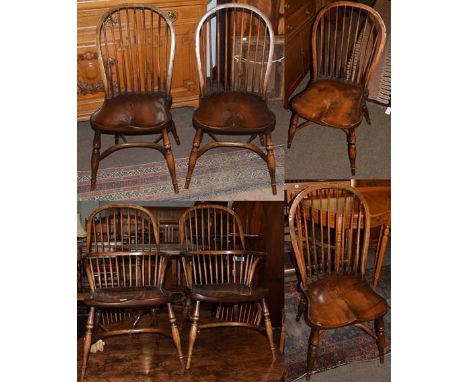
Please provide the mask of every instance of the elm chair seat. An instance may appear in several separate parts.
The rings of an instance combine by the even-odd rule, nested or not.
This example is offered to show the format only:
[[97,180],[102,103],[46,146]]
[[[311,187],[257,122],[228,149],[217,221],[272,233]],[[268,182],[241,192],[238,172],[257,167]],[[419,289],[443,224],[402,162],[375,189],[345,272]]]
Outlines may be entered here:
[[358,126],[362,120],[362,110],[365,99],[365,93],[362,86],[353,84],[340,80],[329,79],[313,81],[306,90],[301,93],[292,100],[291,107],[300,117],[319,124],[337,128],[350,128]]
[[194,112],[193,119],[193,124],[195,129],[200,128],[215,134],[219,134],[236,135],[268,133],[274,130],[275,126],[275,116],[269,109],[265,101],[257,94],[235,91],[237,92],[219,92],[208,95],[201,98],[199,108]]
[[121,308],[138,308],[162,305],[172,302],[174,299],[174,294],[159,287],[118,287],[116,288],[102,288],[97,290],[86,297],[84,301],[86,305],[102,308],[120,307]]
[[385,299],[372,290],[370,286],[364,281],[352,275],[341,276],[333,275],[321,277],[308,285],[306,292],[306,297],[308,301],[308,312],[307,310],[308,321],[313,325],[325,329],[331,329],[368,321],[374,320],[385,315],[388,310],[388,305]]
[[170,128],[172,123],[172,118],[169,111],[170,107],[170,98],[162,94],[131,94],[127,95],[121,95],[105,100],[101,108],[94,113],[91,117],[91,125],[93,129],[114,134],[119,133],[132,135],[157,133],[163,128]]
[[257,301],[265,297],[268,293],[268,289],[259,287],[251,287],[247,285],[230,283],[220,283],[222,284],[200,285],[193,285],[189,292],[191,300],[197,300],[211,302],[215,302],[236,303]]

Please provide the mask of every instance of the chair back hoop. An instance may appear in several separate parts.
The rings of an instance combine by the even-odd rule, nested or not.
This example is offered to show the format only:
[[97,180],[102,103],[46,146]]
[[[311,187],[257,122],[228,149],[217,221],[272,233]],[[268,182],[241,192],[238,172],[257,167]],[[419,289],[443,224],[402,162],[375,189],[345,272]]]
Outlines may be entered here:
[[353,187],[345,185],[324,185],[318,184],[307,187],[296,196],[291,206],[289,214],[289,227],[298,273],[302,287],[306,287],[312,279],[323,274],[352,274],[364,278],[369,242],[370,226],[369,209],[367,203],[361,193]]
[[255,7],[247,4],[230,3],[217,6],[206,13],[199,22],[195,35],[195,48],[201,97],[212,93],[226,91],[237,91],[255,93],[265,98],[272,64],[274,48],[274,32],[271,22],[265,14]]
[[243,230],[240,220],[233,210],[223,206],[207,205],[191,207],[179,218],[179,230],[181,249],[187,254],[183,259],[183,265],[185,277],[185,282],[189,285],[207,285],[229,283],[251,285],[254,273],[260,258],[253,252],[246,251]]
[[367,89],[368,83],[384,50],[386,38],[386,30],[384,22],[378,12],[366,5],[349,1],[336,1],[326,5],[318,12],[312,27],[312,46],[313,76],[314,80],[334,78],[360,85]]
[[136,94],[162,94],[168,97],[170,96],[175,50],[175,34],[172,22],[164,12],[154,6],[147,4],[123,4],[112,8],[103,14],[97,26],[97,33],[96,38],[99,64],[105,90],[106,98],[112,98],[119,95]]
[[89,283],[92,291],[99,288],[142,286],[162,286],[164,279],[167,262],[166,257],[159,252],[159,232],[157,224],[154,218],[148,210],[140,206],[125,204],[112,204],[96,208],[90,215],[87,222],[87,231],[85,263]]

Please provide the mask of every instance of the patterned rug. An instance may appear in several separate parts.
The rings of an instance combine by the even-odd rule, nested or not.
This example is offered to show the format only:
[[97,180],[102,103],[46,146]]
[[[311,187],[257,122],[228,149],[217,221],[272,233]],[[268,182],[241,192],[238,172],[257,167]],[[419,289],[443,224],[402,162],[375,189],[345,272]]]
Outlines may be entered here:
[[189,158],[176,159],[176,170],[180,193],[174,193],[170,175],[165,161],[155,162],[146,164],[115,168],[103,168],[98,171],[96,191],[90,193],[90,171],[78,171],[78,200],[104,200],[108,201],[123,200],[251,200],[255,199],[268,200],[283,200],[284,172],[284,146],[276,146],[275,150],[276,166],[277,196],[272,195],[269,172],[266,164],[257,154],[247,150],[230,151],[214,154],[205,154],[197,162],[192,178],[189,190],[183,188]]
[[387,38],[382,57],[377,66],[373,76],[370,80],[368,85],[369,93],[369,99],[385,105],[389,105],[391,100],[391,0],[377,0],[373,8],[381,15],[386,27]]
[[[353,327],[324,331],[321,335],[316,364],[314,368],[314,373],[319,372],[353,362],[378,358],[378,352],[375,340],[360,329]],[[286,340],[285,355],[286,381],[291,381],[305,374],[308,340],[310,330],[302,317],[298,323],[295,319],[299,297],[295,281],[285,283]],[[391,277],[390,266],[384,266],[382,271],[377,292],[386,298],[390,306],[390,291]],[[390,352],[391,334],[390,310],[385,317],[385,324],[386,344],[385,353]]]

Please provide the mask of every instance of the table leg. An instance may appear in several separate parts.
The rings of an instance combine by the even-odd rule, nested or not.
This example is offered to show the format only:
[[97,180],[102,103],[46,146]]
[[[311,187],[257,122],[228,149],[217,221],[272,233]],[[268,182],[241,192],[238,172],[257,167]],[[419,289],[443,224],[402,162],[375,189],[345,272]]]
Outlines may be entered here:
[[377,287],[380,275],[383,262],[385,256],[386,248],[388,240],[390,225],[385,223],[384,227],[384,231],[382,236],[381,239],[378,244],[377,249],[377,256],[374,276],[373,287]]

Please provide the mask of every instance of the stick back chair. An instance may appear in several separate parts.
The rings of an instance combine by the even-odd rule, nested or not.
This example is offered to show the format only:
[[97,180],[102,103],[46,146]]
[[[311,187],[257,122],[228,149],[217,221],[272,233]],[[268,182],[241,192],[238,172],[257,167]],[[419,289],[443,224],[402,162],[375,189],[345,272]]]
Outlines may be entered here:
[[[163,288],[166,269],[170,256],[159,251],[159,233],[156,221],[145,208],[134,205],[112,204],[95,209],[89,217],[87,225],[87,237],[85,262],[86,270],[91,292],[84,300],[89,309],[84,342],[81,381],[84,381],[91,343],[98,339],[97,328],[103,329],[103,333],[99,335],[100,338],[118,335],[147,332],[158,333],[172,338],[183,370],[184,364],[178,328],[171,303],[174,299],[174,295]],[[167,306],[171,331],[157,327],[156,307]],[[107,326],[117,321],[117,314],[121,318],[136,317],[131,329],[117,329]],[[153,315],[153,325],[146,328],[137,327],[143,314],[150,311]],[[103,315],[101,320],[101,312],[110,310],[114,313],[108,316]]]
[[[317,355],[317,350],[321,331],[352,325],[358,327],[376,339],[380,360],[383,363],[385,341],[383,316],[388,312],[387,302],[371,288],[365,279],[365,270],[369,240],[370,222],[368,205],[360,192],[350,186],[342,185],[311,185],[299,193],[292,203],[289,215],[289,228],[294,251],[301,294],[301,299],[296,320],[304,313],[305,322],[311,327],[306,380],[310,379]],[[374,321],[375,333],[366,325],[367,321]]]
[[[355,130],[361,123],[363,114],[368,124],[371,123],[366,103],[366,99],[368,95],[368,83],[373,74],[384,49],[386,37],[386,28],[380,15],[372,8],[366,5],[348,1],[336,1],[328,4],[319,11],[313,24],[312,31],[312,54],[313,78],[305,90],[293,98],[290,104],[292,113],[288,134],[288,148],[290,148],[294,137],[297,131],[307,125],[314,123],[324,126],[341,129],[346,133],[351,172],[355,176],[356,144]],[[305,120],[298,126],[299,117]]]
[[[191,315],[192,321],[189,340],[189,348],[186,369],[190,368],[195,341],[198,331],[204,329],[222,327],[243,327],[258,330],[265,330],[273,359],[275,359],[275,352],[272,327],[269,316],[269,312],[265,298],[269,289],[255,286],[253,282],[258,265],[265,253],[245,250],[245,245],[243,229],[238,216],[231,209],[220,206],[201,205],[190,208],[180,217],[179,224],[180,241],[184,252],[183,264],[185,277],[188,305],[195,301],[195,306]],[[227,309],[224,305],[219,306],[215,316],[220,321],[203,324],[199,324],[201,302],[233,305],[233,309]],[[263,315],[265,325],[264,329],[259,325]],[[239,304],[245,304],[242,309],[238,309]],[[261,304],[261,313],[256,307]],[[186,309],[184,316],[188,315]]]
[[[265,15],[255,7],[244,4],[230,3],[215,7],[204,15],[198,25],[195,36],[196,54],[200,88],[200,105],[193,115],[193,126],[196,130],[185,182],[185,188],[189,187],[197,159],[209,150],[220,147],[245,148],[258,154],[267,164],[271,181],[272,192],[276,195],[275,159],[271,134],[275,127],[275,116],[269,109],[266,102],[266,92],[271,69],[274,46],[274,33],[271,23]],[[248,142],[221,140],[219,136],[249,136]],[[214,140],[200,148],[204,134],[210,137]],[[258,135],[261,145],[265,146],[266,152],[252,142]]]
[[[174,191],[178,192],[175,165],[168,133],[172,133],[179,146],[180,142],[170,111],[172,100],[170,93],[175,49],[175,33],[171,22],[162,11],[153,6],[145,4],[123,4],[110,9],[101,18],[97,26],[97,44],[100,69],[104,82],[105,97],[104,104],[90,118],[91,127],[95,131],[91,161],[92,174],[91,179],[91,190],[95,190],[99,162],[115,151],[128,148],[150,148],[160,151],[165,157],[172,180]],[[116,142],[101,153],[101,134],[113,134]],[[141,136],[144,135],[156,135],[155,141],[141,141],[127,140],[127,136]]]

